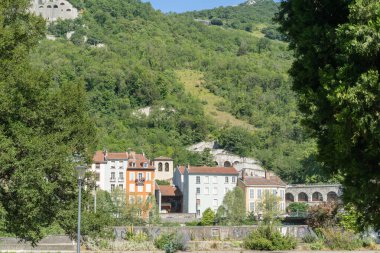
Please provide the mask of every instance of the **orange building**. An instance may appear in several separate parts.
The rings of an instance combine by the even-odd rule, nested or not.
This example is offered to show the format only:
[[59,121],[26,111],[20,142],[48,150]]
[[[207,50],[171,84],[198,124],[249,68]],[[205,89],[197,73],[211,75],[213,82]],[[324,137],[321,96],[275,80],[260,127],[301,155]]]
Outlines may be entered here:
[[137,154],[131,151],[128,157],[128,161],[126,175],[126,190],[127,196],[129,203],[145,205],[147,204],[149,209],[150,205],[146,201],[150,198],[154,196],[155,189],[155,185],[154,181],[155,177],[155,168],[146,157],[142,154]]

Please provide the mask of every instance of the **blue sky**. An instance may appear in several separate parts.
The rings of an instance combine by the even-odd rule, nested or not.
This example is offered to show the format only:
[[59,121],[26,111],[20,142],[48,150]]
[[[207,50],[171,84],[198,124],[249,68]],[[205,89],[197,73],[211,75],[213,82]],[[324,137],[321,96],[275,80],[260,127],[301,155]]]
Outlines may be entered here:
[[155,9],[159,9],[163,12],[168,12],[170,11],[175,12],[179,12],[177,13],[193,10],[209,9],[221,6],[227,6],[236,5],[245,2],[245,0],[143,0],[143,2],[150,2]]

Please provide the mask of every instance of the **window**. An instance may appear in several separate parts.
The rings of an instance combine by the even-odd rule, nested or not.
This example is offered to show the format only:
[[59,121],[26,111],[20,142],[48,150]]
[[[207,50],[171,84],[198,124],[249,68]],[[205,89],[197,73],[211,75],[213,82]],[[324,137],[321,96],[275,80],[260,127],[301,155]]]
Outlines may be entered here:
[[123,184],[119,184],[118,187],[121,189],[123,189]]
[[168,172],[169,170],[169,163],[166,162],[165,165],[165,171]]
[[143,201],[143,197],[139,195],[137,198],[137,202],[140,203],[144,202]]
[[100,173],[95,173],[95,179],[96,181],[100,181]]
[[98,163],[96,163],[95,166],[96,169],[100,169],[100,164]]
[[196,199],[196,203],[197,207],[200,206],[200,199]]
[[280,194],[282,199],[284,199],[285,191],[284,190],[280,190]]
[[123,181],[124,179],[124,177],[123,172],[119,172],[119,181]]
[[269,193],[269,189],[265,189],[264,192],[265,197],[268,197]]
[[148,166],[148,163],[144,163],[143,166],[145,168],[149,167]]
[[206,187],[205,188],[204,194],[207,195],[209,194],[209,189],[210,188]]
[[134,204],[135,200],[135,197],[134,196],[130,196],[129,198],[129,202],[132,204]]
[[129,192],[135,192],[135,184],[130,184],[129,187]]
[[229,183],[229,177],[225,177],[225,183]]
[[130,181],[134,181],[135,179],[135,172],[129,172],[130,177]]
[[110,180],[113,181],[115,181],[115,172],[111,172],[111,176]]
[[249,205],[249,210],[250,212],[254,212],[255,210],[255,204],[254,206],[255,203],[254,202],[250,202]]
[[151,192],[151,184],[146,184],[146,192]]
[[195,211],[197,212],[197,216],[200,216],[200,210]]
[[196,184],[200,184],[200,176],[196,176]]
[[147,172],[146,175],[146,180],[149,181],[151,180],[151,172]]
[[163,167],[162,163],[160,162],[158,165],[158,171],[162,171]]
[[111,191],[114,191],[115,189],[115,184],[111,184]]
[[281,202],[280,206],[282,207],[280,207],[283,212],[285,210],[284,205],[284,204],[285,203]]
[[257,196],[260,200],[262,198],[262,194],[261,189],[258,189],[257,192]]
[[254,199],[254,189],[250,189],[250,199]]
[[139,185],[138,187],[137,185],[137,191],[139,192],[143,192],[143,186]]
[[200,194],[200,188],[198,186],[196,189],[196,194]]
[[214,184],[217,183],[217,176],[213,176],[213,182]]
[[218,199],[213,199],[213,207],[218,207]]
[[119,161],[119,169],[123,169],[123,161]]
[[138,180],[141,181],[143,177],[143,173],[138,173]]
[[277,191],[274,189],[273,188],[272,193],[275,197],[277,195]]
[[213,190],[213,194],[216,195],[218,194],[218,191],[216,187],[214,187]]
[[232,177],[232,183],[236,183],[236,177]]

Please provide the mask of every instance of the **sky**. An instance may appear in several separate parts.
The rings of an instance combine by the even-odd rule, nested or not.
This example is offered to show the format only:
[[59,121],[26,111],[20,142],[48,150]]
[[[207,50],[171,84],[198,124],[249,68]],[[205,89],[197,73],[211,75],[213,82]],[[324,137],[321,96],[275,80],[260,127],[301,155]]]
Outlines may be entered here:
[[179,13],[187,11],[195,10],[210,9],[221,6],[228,6],[237,5],[241,3],[245,2],[245,0],[143,0],[143,2],[150,2],[155,9],[158,9],[165,13],[170,12],[175,12]]

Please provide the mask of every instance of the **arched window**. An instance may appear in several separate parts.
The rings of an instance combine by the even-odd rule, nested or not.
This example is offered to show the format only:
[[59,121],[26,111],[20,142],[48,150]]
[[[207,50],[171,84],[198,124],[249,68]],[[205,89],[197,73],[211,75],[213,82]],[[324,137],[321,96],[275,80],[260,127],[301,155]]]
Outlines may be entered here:
[[308,202],[308,197],[306,193],[302,192],[298,194],[298,201],[301,202]]
[[165,164],[165,171],[168,172],[169,170],[169,164],[167,161]]
[[52,6],[51,5],[47,5],[47,8],[52,8]]
[[217,161],[214,161],[215,166],[218,166],[219,165]]
[[294,197],[292,193],[287,193],[286,192],[285,197],[286,202],[294,202]]
[[329,202],[336,201],[338,200],[338,196],[336,192],[331,191],[331,193],[330,191],[327,195],[327,201]]
[[60,5],[65,5],[65,3],[61,2]]
[[231,163],[229,161],[225,161],[224,163],[224,167],[231,167]]
[[57,8],[58,8],[58,5],[55,5],[52,7]]
[[314,192],[312,195],[312,201],[323,201],[323,197],[321,193],[319,192]]
[[71,9],[68,9],[65,11],[70,12],[71,12]]
[[160,162],[158,165],[158,171],[162,171],[163,167],[162,163]]

